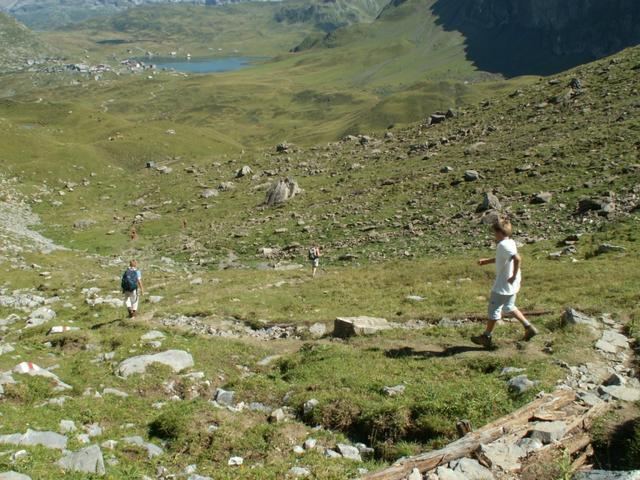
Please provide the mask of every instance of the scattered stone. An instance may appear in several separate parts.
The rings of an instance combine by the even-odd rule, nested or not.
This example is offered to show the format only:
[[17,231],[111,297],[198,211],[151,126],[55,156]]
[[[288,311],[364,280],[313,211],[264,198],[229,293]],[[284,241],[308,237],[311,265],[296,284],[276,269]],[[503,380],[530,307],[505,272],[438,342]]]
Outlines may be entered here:
[[234,402],[235,392],[233,391],[229,391],[219,388],[218,388],[214,395],[214,400],[219,404],[225,406],[233,406]]
[[614,471],[593,470],[589,471],[576,473],[573,477],[573,480],[640,480],[640,470],[632,471]]
[[533,452],[540,450],[544,445],[540,440],[533,438],[528,438],[528,437],[520,440],[516,445],[523,450],[525,455],[528,455]]
[[541,192],[536,194],[532,197],[531,202],[533,204],[546,204],[550,203],[554,195],[550,192]]
[[9,471],[1,473],[0,474],[0,480],[32,480],[30,479],[32,478],[27,475],[23,474],[13,471]]
[[309,328],[309,332],[313,338],[321,338],[326,334],[327,328],[325,324],[323,323],[315,323],[310,327]]
[[249,166],[243,166],[236,174],[236,178],[242,178],[246,176],[250,175],[254,172],[253,171]]
[[410,295],[406,297],[406,300],[413,302],[419,303],[424,301],[425,300],[424,297],[423,297],[416,295]]
[[462,474],[466,480],[494,480],[494,476],[491,471],[475,460],[467,458],[463,458],[450,464],[454,471]]
[[73,389],[71,386],[61,381],[58,376],[48,370],[42,368],[35,364],[31,362],[22,362],[14,367],[13,372],[17,374],[25,374],[31,376],[39,376],[51,379],[56,385],[56,391]]
[[165,334],[159,331],[155,330],[151,330],[141,336],[141,340],[144,341],[150,341],[154,340],[163,339],[165,338]]
[[269,417],[269,421],[272,423],[281,423],[285,421],[286,419],[286,414],[282,408],[278,408],[271,413]]
[[311,471],[309,469],[301,467],[293,467],[289,470],[289,474],[295,477],[307,477],[311,475]]
[[306,450],[312,450],[316,448],[317,444],[317,440],[312,438],[309,438],[304,442],[303,447]]
[[74,422],[70,420],[61,420],[59,425],[59,429],[62,434],[73,432],[77,430],[77,427],[76,427]]
[[148,458],[150,459],[163,454],[164,453],[163,449],[154,444],[149,442],[145,442],[143,438],[139,436],[132,436],[130,437],[126,437],[122,439],[122,442],[129,445],[139,446],[147,450]]
[[242,466],[244,462],[244,459],[241,457],[231,457],[228,461],[228,466]]
[[467,182],[472,182],[476,181],[480,179],[480,175],[477,171],[473,170],[468,170],[464,172],[464,180]]
[[611,244],[607,243],[605,243],[600,245],[596,251],[596,255],[600,255],[610,253],[616,252],[617,253],[625,252],[626,250],[624,247]]
[[463,474],[446,467],[441,466],[436,469],[437,480],[467,480],[467,477]]
[[67,442],[67,437],[54,432],[46,431],[35,431],[28,428],[25,434],[18,433],[6,435],[0,435],[0,444],[10,444],[22,446],[42,446],[46,448],[62,450],[66,448]]
[[520,460],[525,457],[527,452],[520,446],[511,444],[501,439],[488,445],[481,445],[480,450],[483,460],[487,460],[492,468],[498,468],[505,472],[515,472],[520,470],[521,466]]
[[559,421],[552,422],[535,422],[530,431],[530,438],[539,440],[544,444],[549,444],[561,440],[564,436],[566,432],[566,423]]
[[514,393],[521,394],[525,392],[530,390],[536,386],[537,382],[532,381],[525,375],[520,375],[510,379],[507,383],[509,390]]
[[423,477],[419,469],[415,468],[411,471],[411,472],[407,478],[407,480],[423,480]]
[[41,307],[31,313],[28,318],[26,324],[27,327],[34,327],[39,326],[52,320],[56,317],[56,312],[50,308],[46,307]]
[[99,446],[93,445],[74,452],[68,452],[57,463],[63,470],[67,470],[98,475],[102,476],[106,473],[102,453]]
[[147,367],[152,364],[159,363],[168,366],[175,372],[179,372],[183,370],[194,366],[193,357],[187,352],[180,350],[170,350],[156,354],[136,356],[125,360],[118,366],[118,374],[126,378],[131,375],[137,373],[145,373]]
[[503,376],[508,376],[521,373],[525,371],[527,369],[522,368],[512,367],[504,367],[501,371],[500,375]]
[[607,394],[616,399],[619,400],[632,403],[640,401],[640,388],[635,388],[623,386],[601,386],[598,390],[602,393]]
[[311,399],[304,403],[303,407],[303,411],[304,417],[308,415],[319,405],[319,401],[316,399]]
[[333,336],[341,338],[345,338],[353,336],[359,336],[372,335],[391,328],[386,319],[363,316],[359,317],[338,317],[334,323],[334,329]]
[[280,180],[272,185],[268,190],[266,195],[265,204],[268,206],[275,206],[286,202],[292,199],[297,195],[301,193],[302,191],[295,180],[291,178],[280,179]]
[[202,191],[200,196],[205,199],[207,199],[219,196],[219,190],[215,189],[206,189]]
[[503,208],[497,196],[490,192],[485,192],[483,198],[483,200],[476,210],[477,214],[491,210],[499,211]]
[[362,460],[360,452],[356,447],[350,445],[342,444],[338,444],[337,447],[338,452],[345,458],[354,461],[361,462]]
[[398,396],[404,394],[405,390],[406,390],[406,386],[401,384],[396,386],[391,387],[387,386],[383,387],[382,392],[386,395],[392,397]]
[[579,312],[572,308],[568,308],[564,313],[562,319],[564,324],[575,325],[584,325],[595,328],[599,328],[600,324],[596,319],[590,317],[583,313]]

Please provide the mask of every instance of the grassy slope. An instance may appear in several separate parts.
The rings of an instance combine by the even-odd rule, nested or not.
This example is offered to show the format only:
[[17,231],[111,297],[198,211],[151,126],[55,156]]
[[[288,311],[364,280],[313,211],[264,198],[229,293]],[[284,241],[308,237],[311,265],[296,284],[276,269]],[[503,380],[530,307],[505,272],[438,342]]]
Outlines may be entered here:
[[2,48],[0,52],[0,73],[8,71],[13,71],[23,69],[28,59],[38,60],[53,51],[45,43],[23,25],[7,15],[0,12],[0,44]]

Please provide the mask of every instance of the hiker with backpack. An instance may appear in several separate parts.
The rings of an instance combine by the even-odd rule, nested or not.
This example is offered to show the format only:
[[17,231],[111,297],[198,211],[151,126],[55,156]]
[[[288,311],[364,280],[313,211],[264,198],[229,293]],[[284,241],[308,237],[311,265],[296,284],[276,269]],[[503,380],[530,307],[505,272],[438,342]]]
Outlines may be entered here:
[[140,296],[144,294],[144,289],[142,281],[142,274],[138,267],[137,261],[135,259],[130,261],[129,267],[127,269],[123,274],[121,282],[122,291],[125,297],[125,304],[128,310],[129,318],[135,318],[137,313]]
[[308,256],[309,260],[312,266],[312,277],[316,277],[317,270],[319,267],[319,263],[321,255],[320,248],[317,246],[313,246],[309,249]]
[[516,242],[511,238],[512,232],[512,226],[509,220],[498,220],[492,228],[497,246],[495,258],[481,258],[478,263],[481,266],[492,264],[496,264],[496,278],[491,292],[488,309],[489,318],[486,325],[485,332],[480,335],[471,338],[472,342],[486,348],[492,347],[492,333],[497,323],[501,319],[503,314],[512,315],[517,319],[524,329],[523,341],[529,341],[538,334],[537,328],[530,323],[524,315],[516,306],[516,299],[521,283],[521,269],[522,259],[518,253]]

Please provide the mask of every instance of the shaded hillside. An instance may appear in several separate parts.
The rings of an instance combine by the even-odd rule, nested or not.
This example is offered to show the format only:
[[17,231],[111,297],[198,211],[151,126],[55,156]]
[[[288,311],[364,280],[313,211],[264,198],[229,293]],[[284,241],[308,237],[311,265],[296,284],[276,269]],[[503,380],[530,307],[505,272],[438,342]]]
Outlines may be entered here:
[[562,0],[437,0],[432,7],[433,13],[438,16],[438,21],[447,31],[459,31],[465,36],[467,56],[479,69],[511,76],[530,74],[547,75],[606,56],[627,47],[640,43],[640,3],[635,0],[611,0],[607,1],[579,0],[566,1]]
[[32,32],[24,26],[7,15],[0,13],[0,44],[2,47],[0,50],[0,72],[15,71],[23,69],[30,65],[38,62],[51,53],[51,49],[46,45]]
[[296,2],[282,7],[275,17],[278,21],[290,23],[311,23],[327,33],[347,25],[373,20],[389,0],[359,0],[355,1],[337,0],[317,0],[313,2]]

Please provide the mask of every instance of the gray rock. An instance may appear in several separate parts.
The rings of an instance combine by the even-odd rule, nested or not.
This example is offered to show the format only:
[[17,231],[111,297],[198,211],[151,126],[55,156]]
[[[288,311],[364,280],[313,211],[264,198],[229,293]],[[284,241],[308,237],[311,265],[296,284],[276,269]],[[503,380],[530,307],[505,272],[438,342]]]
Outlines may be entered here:
[[56,316],[56,312],[50,308],[46,307],[41,307],[31,313],[28,318],[26,324],[27,327],[34,327],[42,325],[47,322],[53,320]]
[[360,452],[356,447],[350,445],[342,444],[338,444],[337,447],[338,452],[345,458],[351,460],[361,462],[362,460]]
[[471,182],[476,181],[480,179],[480,174],[475,170],[468,170],[464,172],[464,180],[467,182]]
[[496,468],[496,467],[505,472],[515,472],[520,470],[521,466],[520,460],[528,454],[522,447],[506,442],[503,440],[499,440],[487,445],[481,445],[480,452],[484,458],[488,460],[492,468]]
[[77,428],[72,420],[64,420],[64,419],[60,421],[59,425],[59,429],[62,434],[73,432],[74,432],[78,429]]
[[149,341],[153,340],[164,339],[165,338],[165,334],[159,331],[155,330],[152,330],[142,335],[140,339],[143,341]]
[[241,178],[252,174],[253,172],[253,170],[248,166],[243,166],[236,174],[236,178]]
[[317,444],[317,440],[313,438],[309,438],[304,442],[303,447],[306,450],[312,450],[316,448]]
[[477,213],[485,212],[490,210],[494,210],[498,211],[502,209],[502,206],[497,196],[490,192],[484,193],[482,204],[481,202],[477,209]]
[[347,338],[353,336],[359,336],[372,335],[391,328],[386,319],[363,316],[359,317],[338,317],[334,323],[334,330],[333,335],[340,338]]
[[219,190],[215,189],[206,189],[201,192],[200,196],[205,199],[207,199],[219,196]]
[[626,249],[623,247],[614,245],[607,243],[605,243],[600,245],[596,251],[596,254],[599,255],[610,253],[620,253],[625,251]]
[[163,454],[164,453],[163,449],[149,442],[145,442],[143,438],[139,436],[133,436],[129,437],[122,438],[122,442],[126,444],[137,446],[147,449],[148,458],[150,459]]
[[316,399],[311,399],[304,403],[303,408],[303,414],[306,416],[310,414],[319,404],[319,401]]
[[531,202],[533,204],[546,204],[550,203],[553,197],[552,193],[548,192],[541,192],[536,194],[532,197]]
[[411,472],[407,478],[407,480],[423,480],[423,478],[422,474],[419,469],[415,468],[411,471]]
[[75,452],[68,452],[56,464],[64,470],[100,475],[101,476],[105,474],[105,469],[103,456],[99,446],[95,445],[90,446]]
[[598,396],[590,392],[579,392],[578,395],[579,400],[583,402],[586,406],[591,407],[592,407],[598,404],[603,401],[598,397]]
[[281,423],[285,421],[286,419],[286,415],[283,409],[282,408],[278,408],[271,413],[269,417],[269,421],[272,423]]
[[625,378],[619,374],[617,373],[612,373],[608,378],[604,380],[603,385],[606,386],[620,386],[624,384],[625,382]]
[[417,303],[422,302],[425,300],[424,297],[423,297],[416,295],[410,295],[406,297],[406,301],[407,300],[411,302],[415,302]]
[[507,383],[509,390],[514,393],[521,394],[535,387],[537,382],[532,381],[525,375],[520,375],[510,379]]
[[214,395],[214,400],[219,404],[225,406],[233,406],[234,402],[235,392],[233,391],[229,391],[219,388],[218,388]]
[[565,435],[567,426],[564,422],[558,421],[552,422],[538,422],[534,423],[530,431],[530,438],[539,440],[544,444],[549,444],[561,440]]
[[212,477],[197,475],[199,474],[193,474],[188,477],[187,476],[187,480],[213,480],[213,478]]
[[533,452],[540,450],[544,445],[540,440],[533,438],[522,438],[517,444],[524,452],[526,456]]
[[265,204],[269,206],[273,206],[284,203],[292,199],[297,195],[301,193],[302,191],[295,180],[291,178],[280,179],[280,180],[272,185],[268,190],[266,195]]
[[523,368],[513,367],[504,367],[501,371],[500,375],[504,376],[508,376],[521,373],[527,370]]
[[76,229],[85,229],[96,224],[96,221],[89,219],[81,219],[83,220],[78,220],[73,224],[73,228]]
[[600,324],[597,320],[573,309],[574,308],[568,308],[563,314],[562,320],[564,324],[569,325],[584,325],[595,328],[599,328]]
[[618,347],[606,341],[606,340],[601,339],[596,342],[595,347],[597,349],[603,352],[608,353],[614,354],[618,352]]
[[19,433],[6,435],[0,435],[0,444],[11,444],[21,446],[42,446],[46,448],[62,450],[66,448],[67,442],[67,437],[54,432],[46,431],[36,431],[29,429],[27,429],[26,433],[22,434]]
[[447,467],[442,466],[437,468],[436,473],[438,480],[467,480],[464,474],[453,470]]
[[632,471],[614,471],[592,470],[592,471],[576,473],[573,477],[573,480],[640,480],[640,470]]
[[326,333],[327,329],[326,325],[323,323],[315,323],[310,327],[309,328],[309,332],[313,338],[319,338],[323,337]]
[[9,471],[1,473],[0,474],[0,480],[32,480],[30,479],[32,478],[27,475],[23,474],[13,471]]
[[467,458],[463,458],[449,465],[452,466],[454,471],[463,474],[466,480],[494,480],[494,476],[491,471],[475,460]]
[[309,469],[302,467],[293,467],[289,470],[289,474],[292,476],[300,478],[301,477],[307,477],[311,475],[311,471]]
[[104,396],[109,395],[113,395],[118,397],[125,398],[129,396],[129,394],[125,392],[114,388],[108,387],[103,390],[102,395]]
[[125,378],[136,373],[144,373],[149,365],[156,363],[160,363],[169,367],[175,372],[179,372],[183,370],[194,366],[193,357],[187,352],[180,350],[169,350],[158,354],[136,356],[125,360],[118,366],[118,373]]
[[392,397],[398,396],[404,394],[405,390],[406,390],[406,386],[401,384],[396,386],[391,387],[387,386],[383,387],[382,392],[386,395]]
[[629,339],[624,335],[617,332],[613,330],[604,330],[601,339],[619,348],[623,348],[624,349],[629,348]]
[[600,386],[599,391],[604,394],[607,394],[616,399],[627,402],[636,402],[640,401],[640,389],[636,388],[621,386]]

